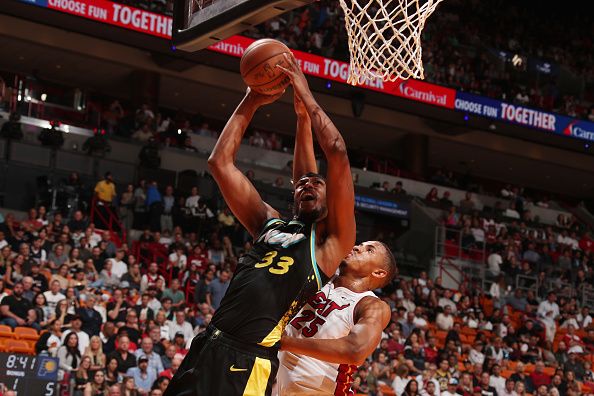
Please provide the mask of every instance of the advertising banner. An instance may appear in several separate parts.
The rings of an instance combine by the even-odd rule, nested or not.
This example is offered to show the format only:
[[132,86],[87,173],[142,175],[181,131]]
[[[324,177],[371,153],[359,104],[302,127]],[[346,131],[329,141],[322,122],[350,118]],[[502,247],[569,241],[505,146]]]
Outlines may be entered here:
[[566,136],[594,142],[594,123],[575,119],[569,117],[533,109],[519,105],[515,105],[463,92],[457,92],[455,102],[455,109],[469,114],[473,114],[511,123],[518,124],[530,128],[546,131],[554,134]]
[[[594,141],[594,123],[507,103],[416,80],[385,82],[378,78],[365,81],[362,88],[445,108],[457,110],[484,117],[495,119],[557,134],[590,141]],[[158,14],[106,0],[21,0],[22,2],[40,6],[166,39],[171,39],[172,17]],[[293,51],[305,74],[331,81],[347,83],[349,63],[295,50]],[[236,57],[241,57],[244,51],[255,40],[241,36],[233,36],[209,47],[209,50]],[[543,73],[555,73],[553,66],[545,62],[532,65]],[[507,57],[508,53],[500,52],[500,56]]]
[[105,23],[167,39],[171,39],[172,23],[172,18],[167,16],[146,11],[125,5],[105,0],[20,0],[22,1],[62,12]]
[[410,210],[408,204],[389,201],[374,198],[365,196],[355,195],[355,208],[379,214],[384,214],[399,218],[406,219],[410,217]]

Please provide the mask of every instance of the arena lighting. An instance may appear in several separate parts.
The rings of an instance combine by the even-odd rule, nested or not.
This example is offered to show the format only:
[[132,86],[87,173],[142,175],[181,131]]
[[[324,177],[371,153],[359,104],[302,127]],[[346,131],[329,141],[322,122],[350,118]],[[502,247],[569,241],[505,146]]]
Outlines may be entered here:
[[326,86],[327,89],[331,89],[332,86],[331,81],[327,81]]
[[42,96],[40,97],[42,101],[46,101],[47,97],[47,94],[44,93],[40,95]]
[[587,142],[584,146],[585,149],[589,149],[590,148],[590,144],[588,143]]
[[463,121],[468,121],[469,119],[469,115],[467,114],[465,114],[463,119],[465,120]]
[[515,54],[512,59],[512,63],[515,67],[519,67],[522,66],[523,61],[521,57],[517,54]]
[[17,101],[21,101],[22,100],[22,96],[19,94],[17,97]]
[[176,51],[176,46],[174,45],[172,45],[171,48],[172,51]]
[[179,129],[177,131],[178,135],[181,135],[182,131],[183,130]]

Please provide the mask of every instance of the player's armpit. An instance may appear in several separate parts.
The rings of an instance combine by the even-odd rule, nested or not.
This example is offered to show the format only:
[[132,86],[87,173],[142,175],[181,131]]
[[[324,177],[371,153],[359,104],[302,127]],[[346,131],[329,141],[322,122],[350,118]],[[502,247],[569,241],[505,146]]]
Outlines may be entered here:
[[298,338],[283,336],[281,340],[281,350],[308,356],[331,363],[361,365],[374,350],[379,343],[383,329],[387,326],[390,318],[390,310],[387,304],[376,298],[366,297],[357,304],[355,315],[356,319],[355,325],[347,336],[337,339],[326,339]]

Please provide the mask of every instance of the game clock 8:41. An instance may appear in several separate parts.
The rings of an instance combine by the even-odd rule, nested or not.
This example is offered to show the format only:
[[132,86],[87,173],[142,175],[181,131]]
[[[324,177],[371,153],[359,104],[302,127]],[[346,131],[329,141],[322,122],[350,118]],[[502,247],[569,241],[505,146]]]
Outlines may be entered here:
[[18,394],[52,396],[58,394],[57,387],[58,359],[41,355],[37,356],[20,354],[0,353],[0,387],[2,391],[7,390],[14,390]]

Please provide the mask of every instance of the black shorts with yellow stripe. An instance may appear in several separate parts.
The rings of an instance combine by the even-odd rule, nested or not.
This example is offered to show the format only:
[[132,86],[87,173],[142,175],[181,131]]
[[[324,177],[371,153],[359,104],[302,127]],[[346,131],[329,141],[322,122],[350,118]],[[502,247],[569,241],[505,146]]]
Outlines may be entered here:
[[232,396],[236,395],[255,396],[271,395],[272,386],[276,377],[279,364],[277,354],[278,350],[274,348],[269,348],[243,343],[231,338],[211,325],[207,330],[195,337],[189,351],[165,392],[164,396],[198,396],[217,395]]

